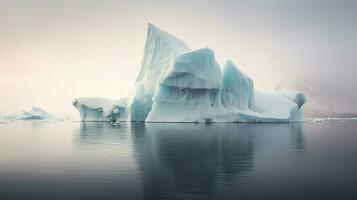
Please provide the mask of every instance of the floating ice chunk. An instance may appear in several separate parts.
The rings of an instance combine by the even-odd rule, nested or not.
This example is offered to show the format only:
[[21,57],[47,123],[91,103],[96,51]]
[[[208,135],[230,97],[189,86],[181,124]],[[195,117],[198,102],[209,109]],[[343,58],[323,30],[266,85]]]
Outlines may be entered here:
[[325,119],[321,118],[317,118],[313,119],[313,122],[317,122],[320,123],[325,121]]

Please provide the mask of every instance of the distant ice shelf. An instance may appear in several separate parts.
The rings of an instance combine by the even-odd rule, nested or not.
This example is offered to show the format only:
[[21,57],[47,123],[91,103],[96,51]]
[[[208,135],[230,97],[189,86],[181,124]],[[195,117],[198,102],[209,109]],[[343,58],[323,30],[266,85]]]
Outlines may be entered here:
[[78,98],[74,100],[73,104],[78,110],[83,121],[106,121],[161,122],[286,122],[303,122],[303,106],[307,100],[304,94],[298,91],[261,91],[255,90],[253,80],[237,68],[235,64],[230,60],[226,62],[222,73],[220,66],[216,61],[214,51],[208,47],[200,49],[192,50],[181,40],[149,23],[140,73],[137,78],[133,89],[126,98],[116,101],[100,98]]

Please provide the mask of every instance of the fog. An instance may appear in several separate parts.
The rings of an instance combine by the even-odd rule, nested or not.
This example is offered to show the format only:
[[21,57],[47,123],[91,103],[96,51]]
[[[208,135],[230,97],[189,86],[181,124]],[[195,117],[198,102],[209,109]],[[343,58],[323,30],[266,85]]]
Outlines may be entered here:
[[133,85],[140,68],[140,63],[146,36],[147,23],[150,22],[184,40],[193,49],[208,46],[215,51],[218,62],[222,66],[227,59],[231,59],[247,74],[254,80],[256,89],[274,89],[277,83],[294,81],[311,86],[330,98],[338,112],[357,112],[356,76],[357,28],[357,2],[352,0],[299,0],[241,1],[237,0],[201,1],[155,1],[65,0],[60,1],[44,0],[0,0],[0,115],[20,112],[25,109],[29,109],[32,105],[40,107],[61,116],[65,114],[72,116],[78,115],[71,103],[74,97],[95,96],[116,99],[126,96]]

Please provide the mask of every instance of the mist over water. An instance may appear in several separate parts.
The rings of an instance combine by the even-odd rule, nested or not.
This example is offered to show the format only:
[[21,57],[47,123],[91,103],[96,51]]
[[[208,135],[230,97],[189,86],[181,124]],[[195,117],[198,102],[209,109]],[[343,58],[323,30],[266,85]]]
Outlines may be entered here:
[[357,127],[356,121],[351,120],[343,123],[338,121],[328,121],[321,123],[263,124],[188,124],[122,123],[118,125],[97,122],[90,123],[21,121],[0,125],[0,191],[1,199],[119,199],[173,199],[177,198],[200,199],[230,199],[239,197],[253,199],[281,198],[286,199],[343,199],[357,197],[354,189],[357,184],[357,159],[353,156],[357,149],[355,143],[357,136],[354,131]]

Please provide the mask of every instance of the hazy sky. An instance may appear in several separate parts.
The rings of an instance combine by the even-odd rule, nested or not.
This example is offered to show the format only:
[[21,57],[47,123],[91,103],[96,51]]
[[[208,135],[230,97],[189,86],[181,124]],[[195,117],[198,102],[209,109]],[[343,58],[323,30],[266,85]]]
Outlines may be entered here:
[[254,80],[257,89],[273,89],[278,82],[292,80],[308,84],[334,99],[340,111],[357,111],[357,79],[357,63],[356,59],[357,47],[357,1],[339,0],[257,0],[183,1],[164,1],[153,0],[149,1],[71,0],[0,0],[0,114],[17,113],[34,105],[44,108],[58,115],[69,114],[73,116],[78,113],[71,104],[72,98],[84,96],[95,96],[116,99],[126,96],[133,85],[140,68],[140,63],[146,36],[147,23],[150,22],[182,39],[193,49],[209,46],[214,50],[218,61],[222,66],[226,59],[231,59]]

